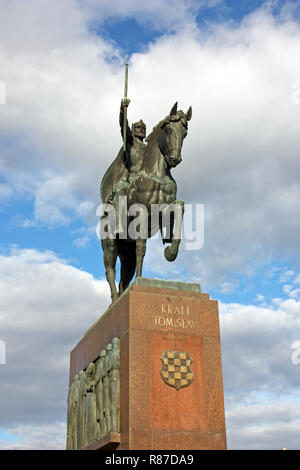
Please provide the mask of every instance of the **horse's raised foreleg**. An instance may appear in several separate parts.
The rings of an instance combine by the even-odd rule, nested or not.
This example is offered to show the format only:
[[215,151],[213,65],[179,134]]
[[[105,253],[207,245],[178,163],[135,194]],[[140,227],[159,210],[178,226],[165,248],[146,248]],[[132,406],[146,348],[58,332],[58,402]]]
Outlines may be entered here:
[[110,287],[111,293],[112,303],[117,299],[118,295],[115,282],[115,268],[117,257],[118,252],[117,251],[117,244],[115,239],[106,238],[102,240],[102,246],[104,259],[104,263],[106,272],[106,277]]
[[139,237],[136,241],[136,277],[141,277],[142,275],[142,270],[143,262],[146,250],[146,239],[140,238]]
[[182,222],[184,210],[184,205],[183,201],[176,200],[171,204],[169,205],[168,209],[170,212],[170,233],[171,245],[164,250],[164,254],[166,259],[171,262],[175,260],[178,254],[179,247],[181,240],[181,232]]

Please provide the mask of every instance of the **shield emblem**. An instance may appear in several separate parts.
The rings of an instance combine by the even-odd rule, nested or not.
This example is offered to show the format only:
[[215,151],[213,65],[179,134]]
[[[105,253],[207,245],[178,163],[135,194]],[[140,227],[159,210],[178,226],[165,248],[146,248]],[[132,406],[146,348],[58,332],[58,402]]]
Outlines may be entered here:
[[161,360],[163,365],[160,374],[165,383],[170,386],[175,387],[178,391],[180,388],[187,387],[192,382],[194,375],[191,368],[192,359],[187,352],[175,351],[166,351],[161,355]]

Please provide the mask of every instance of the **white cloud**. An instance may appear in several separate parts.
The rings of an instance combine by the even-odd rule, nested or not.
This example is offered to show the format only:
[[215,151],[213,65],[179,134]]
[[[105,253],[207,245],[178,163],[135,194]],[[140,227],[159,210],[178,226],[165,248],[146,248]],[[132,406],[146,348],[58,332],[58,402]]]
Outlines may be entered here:
[[279,306],[283,301],[283,299],[281,298],[276,298],[272,299],[271,303],[276,306]]
[[[1,284],[2,293],[1,298],[1,325],[16,323],[17,328],[14,332],[21,334],[23,330],[17,330],[21,326],[25,328],[41,328],[43,333],[60,334],[64,335],[66,330],[70,336],[72,331],[78,332],[79,328],[90,327],[89,322],[98,315],[97,303],[108,304],[106,281],[96,281],[90,273],[79,270],[60,259],[52,252],[41,252],[31,249],[13,249],[10,256],[0,256]],[[86,299],[82,298],[84,292],[84,297],[90,294],[91,298],[84,317],[82,317]],[[38,289],[31,289],[36,283],[38,278]],[[18,304],[19,296],[22,296],[22,304]],[[78,306],[73,310],[74,304]],[[40,306],[37,310],[36,305]]]
[[293,277],[295,273],[293,273],[295,272],[291,270],[287,270],[285,271],[284,271],[280,277],[280,281],[281,283],[285,283],[289,281],[291,277]]
[[0,184],[0,200],[1,202],[4,201],[9,198],[13,195],[13,190],[11,186],[7,184],[1,183]]
[[34,449],[43,450],[63,450],[66,446],[66,437],[67,427],[65,422],[53,422],[55,423],[41,425],[21,424],[7,429],[7,431],[12,437],[16,438],[16,442],[2,441],[0,439],[0,449],[5,450],[30,450]]
[[256,296],[255,300],[258,302],[263,302],[265,298],[262,294],[256,294]]
[[86,22],[89,17],[85,9],[80,8],[78,2],[71,0],[58,1],[54,8],[52,0],[27,0],[24,2],[21,0],[2,0],[0,7],[0,44],[5,45],[12,53],[21,51],[38,50],[44,51],[64,45],[73,41],[86,34]]
[[227,414],[227,424],[228,428],[227,437],[229,449],[233,445],[235,450],[278,450],[284,447],[289,450],[298,449],[299,447],[298,437],[300,428],[299,403],[293,403],[280,400],[269,399],[264,402],[250,404],[232,404]]
[[295,298],[295,299],[299,297],[300,293],[300,289],[298,288],[299,289],[295,289],[289,292],[289,294],[291,298]]
[[237,287],[238,286],[238,282],[230,282],[226,281],[228,282],[223,282],[221,285],[221,292],[225,293],[229,293],[234,291]]
[[97,238],[96,227],[90,226],[92,227],[81,227],[78,229],[73,231],[72,234],[74,238],[73,243],[73,245],[77,248],[83,248],[87,247],[90,243],[91,241],[96,240],[99,244],[100,247],[100,240]]
[[[296,331],[300,331],[300,302],[293,299],[288,299],[276,304],[271,308],[250,305],[232,304],[220,304],[221,315],[220,320],[222,337],[223,359],[226,372],[224,376],[225,386],[229,398],[233,394],[236,400],[238,395],[243,399],[255,392],[267,392],[273,394],[284,394],[297,393],[299,378],[298,370],[291,362],[291,345]],[[235,374],[238,369],[239,373]]]
[[292,285],[288,284],[285,284],[283,287],[283,289],[284,293],[289,294],[292,288]]
[[67,175],[56,175],[50,174],[45,177],[44,181],[38,183],[35,195],[35,219],[39,222],[43,222],[50,226],[57,225],[66,225],[70,222],[70,218],[66,214],[70,213],[70,211],[82,214],[84,206],[88,202],[80,202],[74,193],[74,189],[76,189],[76,185],[74,181],[74,176],[66,174]]
[[105,19],[109,22],[114,22],[119,21],[125,18],[134,18],[140,24],[144,26],[153,28],[159,31],[167,32],[194,26],[194,18],[196,13],[203,8],[212,8],[221,3],[223,0],[153,0],[150,2],[142,2],[139,0],[116,0],[113,2],[108,2],[105,0],[85,0],[85,4],[90,8],[90,13],[101,22]]
[[73,244],[76,248],[81,248],[86,247],[90,240],[91,239],[87,236],[83,236],[85,237],[81,237],[74,239]]
[[291,298],[297,299],[299,297],[300,293],[300,288],[298,288],[299,282],[299,275],[295,277],[295,272],[291,270],[289,270],[284,272],[280,278],[280,282],[284,283],[285,282],[289,281],[291,283],[289,284],[285,284],[283,285],[283,289],[284,293],[288,295]]
[[300,427],[299,404],[299,367],[292,360],[292,347],[295,331],[300,331],[300,303],[290,299],[285,301],[275,299],[276,308],[264,308],[260,306],[220,303],[220,320],[226,419],[228,442],[229,449],[277,449],[284,447],[291,449],[299,449],[299,443],[296,437],[299,433]]
[[[291,102],[291,85],[300,72],[300,65],[297,59],[300,36],[300,26],[287,12],[278,22],[266,8],[252,14],[239,25],[217,24],[202,32],[193,26],[187,29],[198,2],[151,2],[145,6],[139,2],[92,2],[83,9],[70,0],[55,6],[44,0],[43,7],[33,8],[35,2],[31,0],[26,9],[20,1],[6,2],[7,11],[1,35],[5,35],[12,23],[19,26],[21,42],[8,34],[0,49],[0,66],[7,88],[7,102],[0,117],[2,137],[9,137],[10,146],[3,138],[0,148],[0,163],[7,182],[18,197],[34,196],[36,223],[66,224],[78,216],[95,227],[97,221],[91,208],[99,203],[99,186],[102,176],[122,145],[118,124],[119,101],[123,92],[123,61],[116,47],[91,33],[86,26],[97,8],[99,22],[119,11],[120,16],[135,15],[143,22],[146,17],[158,22],[158,12],[173,10],[175,24],[183,10],[182,28],[172,35],[165,34],[150,45],[149,49],[131,58],[129,72],[130,122],[143,117],[150,130],[169,110],[176,99],[185,111],[191,103],[194,110],[189,132],[183,148],[183,163],[173,172],[178,184],[178,199],[205,203],[205,246],[199,253],[186,253],[177,261],[184,264],[188,278],[199,278],[220,288],[224,282],[234,282],[235,273],[250,273],[252,263],[267,264],[274,258],[293,258],[298,249],[299,220],[298,216],[299,186],[297,181],[298,167],[299,130],[298,107]],[[53,177],[45,178],[45,171],[52,172]]]

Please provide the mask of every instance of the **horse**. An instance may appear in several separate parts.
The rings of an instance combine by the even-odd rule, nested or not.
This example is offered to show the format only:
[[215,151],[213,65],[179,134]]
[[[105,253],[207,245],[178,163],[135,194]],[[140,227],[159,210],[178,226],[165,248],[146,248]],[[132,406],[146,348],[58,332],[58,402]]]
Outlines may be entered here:
[[[169,115],[156,125],[151,133],[146,139],[146,145],[141,169],[129,179],[126,201],[129,209],[125,219],[126,237],[114,233],[109,227],[112,223],[107,221],[107,217],[113,206],[106,203],[110,193],[127,171],[122,161],[123,155],[122,149],[103,177],[100,190],[102,200],[104,204],[104,209],[101,222],[107,222],[107,226],[102,233],[106,232],[106,236],[101,236],[101,240],[106,277],[110,287],[112,303],[125,291],[134,276],[141,277],[143,262],[146,250],[146,240],[161,230],[163,243],[171,243],[164,251],[165,258],[169,261],[174,261],[177,256],[180,242],[181,223],[184,211],[184,202],[176,199],[177,191],[177,185],[171,174],[171,169],[175,167],[182,161],[181,154],[181,149],[188,130],[188,122],[192,116],[192,110],[191,105],[186,113],[181,110],[177,111],[177,101],[172,108]],[[129,224],[135,221],[131,211],[135,206],[141,210],[135,213],[139,215],[144,214],[144,233],[136,236],[128,235]],[[119,290],[117,290],[115,281],[116,269],[116,263],[118,256],[121,264]],[[156,208],[156,223],[153,223],[153,208]],[[166,225],[168,233],[165,237],[163,231]],[[169,218],[169,225],[165,222],[167,214]],[[136,229],[142,231],[140,226]]]

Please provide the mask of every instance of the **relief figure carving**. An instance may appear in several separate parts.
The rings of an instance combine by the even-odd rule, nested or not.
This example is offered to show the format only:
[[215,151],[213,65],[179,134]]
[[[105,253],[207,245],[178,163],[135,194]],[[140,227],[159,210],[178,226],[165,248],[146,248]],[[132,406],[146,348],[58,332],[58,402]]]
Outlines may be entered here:
[[67,449],[71,450],[82,449],[99,439],[107,435],[111,432],[119,432],[120,428],[120,342],[119,338],[113,338],[111,343],[106,346],[106,349],[102,349],[97,360],[89,364],[86,370],[81,370],[75,375],[68,392],[68,419],[67,442]]

